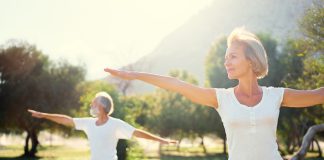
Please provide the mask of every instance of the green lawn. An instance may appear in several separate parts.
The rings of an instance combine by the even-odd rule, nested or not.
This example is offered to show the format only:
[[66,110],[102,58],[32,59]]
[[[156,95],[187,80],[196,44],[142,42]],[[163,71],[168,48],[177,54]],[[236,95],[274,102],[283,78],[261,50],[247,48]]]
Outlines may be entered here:
[[[201,154],[201,148],[197,147],[190,148],[181,148],[181,152],[177,152],[172,148],[163,148],[163,155],[159,156],[157,153],[153,154],[148,154],[145,158],[138,156],[129,156],[132,157],[130,160],[226,160],[226,156],[219,154],[216,154],[215,150],[218,152],[219,148],[208,149],[208,155]],[[41,146],[37,155],[40,158],[30,159],[31,160],[89,160],[90,156],[90,151],[86,148],[75,148],[64,146]],[[26,160],[22,158],[15,158],[23,153],[23,146],[5,146],[7,147],[2,146],[0,149],[0,160]],[[324,160],[324,159],[312,158],[308,158],[305,160]],[[311,157],[317,156],[317,154],[310,153],[308,156]],[[136,154],[134,151],[131,153]]]
[[[85,149],[79,149],[63,146],[47,146],[43,147],[40,147],[38,151],[37,156],[40,157],[35,159],[46,160],[89,160],[90,158],[90,154],[89,150]],[[21,146],[8,146],[0,148],[0,160],[10,159],[19,160],[23,158],[14,158],[17,157],[23,154],[23,147]]]

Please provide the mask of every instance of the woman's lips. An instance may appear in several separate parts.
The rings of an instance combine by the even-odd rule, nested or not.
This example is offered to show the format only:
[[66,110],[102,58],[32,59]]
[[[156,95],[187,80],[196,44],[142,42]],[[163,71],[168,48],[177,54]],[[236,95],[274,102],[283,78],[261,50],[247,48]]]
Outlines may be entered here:
[[230,68],[226,69],[228,73],[233,72],[235,70],[233,68]]

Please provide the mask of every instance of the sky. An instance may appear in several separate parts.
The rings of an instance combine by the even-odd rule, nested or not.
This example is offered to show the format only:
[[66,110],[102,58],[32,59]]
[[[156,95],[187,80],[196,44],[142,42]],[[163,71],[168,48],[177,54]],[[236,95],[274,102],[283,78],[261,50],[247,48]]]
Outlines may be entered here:
[[84,65],[87,71],[86,80],[100,79],[106,76],[102,69],[107,66],[117,68],[136,61],[145,55],[151,53],[160,42],[166,36],[186,22],[189,18],[210,5],[213,0],[93,0],[27,0],[0,0],[0,46],[13,39],[25,41],[34,45],[45,54],[49,56],[51,60],[57,61],[64,59],[73,64],[78,65]]

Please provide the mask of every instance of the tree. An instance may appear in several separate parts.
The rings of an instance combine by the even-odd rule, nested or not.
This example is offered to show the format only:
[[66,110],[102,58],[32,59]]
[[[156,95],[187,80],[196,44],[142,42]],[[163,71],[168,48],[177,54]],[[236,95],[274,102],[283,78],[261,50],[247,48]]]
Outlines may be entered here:
[[[302,145],[298,152],[292,157],[292,160],[303,160],[307,152],[309,147],[310,147],[311,143],[313,140],[315,136],[318,132],[323,132],[324,130],[324,124],[317,124],[319,125],[314,125],[309,128],[306,134],[303,139]],[[319,145],[318,141],[316,141],[316,143],[319,149],[319,157],[322,157],[322,152]]]
[[[323,44],[324,35],[323,33],[324,23],[323,19],[324,15],[324,5],[323,0],[314,1],[313,6],[306,11],[300,22],[300,29],[303,33],[304,37],[300,39],[291,40],[289,44],[295,44],[289,47],[291,54],[289,57],[292,57],[294,61],[293,62],[301,63],[302,68],[298,68],[299,71],[293,70],[291,71],[296,71],[290,79],[288,76],[288,81],[285,86],[301,89],[312,89],[324,86],[324,58],[323,49],[324,43]],[[318,106],[305,109],[299,111],[289,112],[294,114],[287,117],[288,119],[292,116],[300,122],[298,127],[301,133],[297,135],[294,141],[297,141],[297,146],[292,149],[291,153],[295,151],[294,149],[298,147],[302,147],[295,155],[293,159],[303,159],[308,148],[308,144],[314,143],[318,144],[317,139],[319,137],[323,137],[323,134],[318,134],[317,137],[309,138],[313,136],[306,135],[302,142],[302,135],[306,133],[307,129],[312,128],[316,128],[317,131],[323,131],[324,129],[323,121],[324,109],[323,104]],[[319,144],[318,147],[319,156],[321,157],[321,150]],[[312,129],[308,131],[310,133],[314,130]]]
[[[189,113],[192,108],[192,103],[180,94],[172,92],[162,89],[157,89],[152,96],[155,102],[152,104],[154,108],[149,115],[150,120],[149,121],[149,128],[153,130],[162,136],[166,137],[170,136],[177,137],[181,141],[184,137],[189,135],[189,130],[190,120],[189,122],[190,115]],[[183,72],[177,71],[170,71],[170,75],[178,78],[182,76],[183,79],[185,76],[188,82],[191,77],[186,77],[189,75]]]
[[[78,102],[79,94],[75,88],[78,83],[84,79],[85,72],[83,68],[79,66],[75,66],[71,65],[66,62],[52,63],[41,51],[37,50],[35,46],[22,42],[13,41],[5,46],[2,46],[0,50],[0,115],[3,119],[0,123],[1,127],[1,131],[6,133],[13,132],[21,133],[23,131],[27,131],[27,136],[25,141],[24,154],[23,156],[34,157],[36,156],[37,148],[39,142],[37,138],[39,131],[45,128],[56,126],[55,125],[42,123],[41,121],[31,118],[27,111],[28,108],[39,110],[46,112],[62,112],[66,113],[74,107],[78,107]],[[29,150],[29,143],[30,139],[32,144],[31,148]]]
[[205,64],[206,82],[206,86],[211,87],[222,87],[227,88],[232,86],[238,83],[234,80],[230,80],[228,79],[226,70],[224,66],[224,59],[227,47],[227,42],[225,37],[222,37],[214,42],[211,46],[209,51],[206,57]]
[[[157,89],[153,94],[145,96],[145,102],[150,106],[146,108],[150,111],[146,111],[145,121],[148,123],[144,124],[150,129],[158,133],[162,136],[175,137],[181,142],[182,139],[186,137],[193,138],[200,137],[202,140],[202,146],[205,152],[207,151],[204,145],[203,141],[203,137],[207,134],[212,132],[214,125],[209,125],[212,123],[210,117],[213,111],[209,108],[193,103],[183,96],[177,93],[172,92],[162,89]],[[187,72],[182,70],[171,70],[169,75],[177,78],[192,84],[198,85],[196,78]],[[178,144],[178,152],[180,148]]]

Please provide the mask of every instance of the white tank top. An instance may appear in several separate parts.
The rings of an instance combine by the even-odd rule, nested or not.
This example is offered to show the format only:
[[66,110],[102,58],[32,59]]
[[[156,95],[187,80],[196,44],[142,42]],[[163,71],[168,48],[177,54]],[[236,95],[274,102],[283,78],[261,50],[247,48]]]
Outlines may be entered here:
[[218,103],[217,111],[220,115],[224,126],[227,138],[227,142],[229,153],[229,160],[283,160],[278,150],[278,146],[276,140],[276,132],[280,106],[283,98],[284,88],[265,87],[261,87],[263,91],[262,99],[258,104],[252,107],[249,107],[240,103],[235,96],[233,88],[224,89],[222,88],[217,88],[216,92]]

